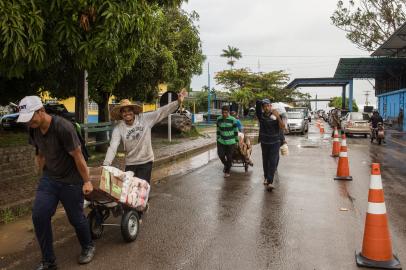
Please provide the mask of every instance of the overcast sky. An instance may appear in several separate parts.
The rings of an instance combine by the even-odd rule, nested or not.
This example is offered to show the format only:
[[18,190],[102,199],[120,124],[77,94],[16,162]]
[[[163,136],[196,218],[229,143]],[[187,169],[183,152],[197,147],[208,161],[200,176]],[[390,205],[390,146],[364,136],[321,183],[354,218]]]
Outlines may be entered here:
[[[212,0],[190,0],[183,6],[185,10],[198,12],[200,16],[200,33],[203,45],[203,51],[207,58],[202,75],[193,78],[192,85],[193,90],[200,90],[203,85],[207,85],[208,78],[207,67],[207,61],[210,62],[211,85],[215,86],[214,77],[215,73],[228,68],[226,59],[219,56],[228,45],[239,48],[243,56],[236,64],[236,68],[248,67],[253,71],[269,72],[275,70],[284,70],[290,75],[291,79],[311,77],[333,77],[336,68],[340,57],[356,57],[369,56],[367,52],[360,50],[345,37],[345,33],[332,25],[330,18],[336,7],[337,0]],[[359,105],[365,103],[365,91],[370,90],[372,96],[369,101],[375,103],[374,93],[371,84],[364,80],[360,81],[356,80],[354,84],[354,97]],[[325,98],[341,95],[341,89],[337,88],[301,88],[300,91],[310,93],[313,97],[317,93],[319,97]],[[326,107],[325,103],[318,106]]]

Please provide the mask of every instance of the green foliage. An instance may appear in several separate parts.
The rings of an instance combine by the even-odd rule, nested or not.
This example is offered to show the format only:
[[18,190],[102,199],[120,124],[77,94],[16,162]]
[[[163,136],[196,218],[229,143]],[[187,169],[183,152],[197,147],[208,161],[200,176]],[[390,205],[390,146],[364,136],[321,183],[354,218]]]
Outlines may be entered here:
[[[208,97],[209,91],[207,86],[203,86],[203,87],[202,91],[198,91],[194,96],[196,100],[195,102],[196,106],[196,112],[202,112],[207,111],[208,107]],[[211,95],[212,99],[216,96],[220,96],[222,94],[213,88],[211,91]]]
[[347,33],[346,36],[349,40],[358,46],[358,48],[369,51],[373,51],[393,34],[399,26],[400,26],[406,21],[406,2],[403,0],[361,0],[356,2],[352,0],[350,0],[345,5],[343,0],[337,2],[337,8],[331,17],[333,24]]
[[[342,108],[342,97],[334,97],[331,102],[330,101],[328,105],[329,107]],[[354,112],[358,112],[359,110],[359,109],[355,100],[353,100],[352,104],[352,108]],[[346,98],[346,108],[349,108],[349,100],[350,99]]]
[[238,48],[228,45],[227,49],[222,49],[223,53],[220,55],[223,57],[228,58],[228,60],[227,64],[230,65],[231,70],[233,68],[236,61],[242,58],[242,55]]
[[198,15],[194,12],[190,14],[180,9],[168,8],[163,11],[159,27],[158,35],[159,39],[153,46],[144,47],[140,55],[131,70],[116,87],[114,94],[121,97],[131,97],[137,100],[150,101],[157,96],[158,84],[164,82],[168,84],[168,90],[177,91],[185,87],[189,87],[192,76],[202,72],[201,66],[204,60],[199,33],[196,23],[198,20]]
[[274,71],[266,73],[254,73],[246,69],[238,69],[236,70],[225,70],[217,73],[215,78],[217,83],[223,85],[225,89],[229,90],[231,99],[239,103],[244,104],[255,101],[257,99],[268,98],[274,101],[291,102],[296,97],[300,97],[303,95],[294,89],[285,89],[284,87],[287,83],[290,77],[283,71]]
[[188,14],[180,10],[181,0],[130,1],[104,0],[72,1],[51,0],[13,1],[0,0],[0,85],[1,104],[11,100],[17,100],[25,95],[48,89],[54,97],[62,98],[76,95],[83,82],[83,71],[88,70],[89,97],[104,106],[110,95],[115,94],[119,97],[137,97],[143,100],[151,100],[155,95],[158,83],[167,81],[175,88],[187,86],[190,82],[192,75],[200,73],[203,59],[198,29],[194,23],[198,18],[197,13]]
[[217,73],[215,78],[217,83],[223,85],[229,92],[229,96],[230,100],[242,105],[240,109],[249,107],[253,105],[257,99],[269,98],[271,101],[278,102],[291,102],[296,98],[305,98],[307,94],[303,94],[293,89],[287,89],[283,87],[288,83],[289,77],[284,71],[274,71],[266,73],[254,73],[245,68],[244,69],[230,70],[225,70]]

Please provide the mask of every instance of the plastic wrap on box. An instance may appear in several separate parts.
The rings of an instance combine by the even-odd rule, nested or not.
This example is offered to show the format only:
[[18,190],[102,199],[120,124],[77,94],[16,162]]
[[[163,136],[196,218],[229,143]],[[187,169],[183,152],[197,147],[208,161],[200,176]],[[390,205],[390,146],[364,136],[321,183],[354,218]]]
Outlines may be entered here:
[[[135,175],[130,171],[124,172],[114,167],[108,166],[102,167],[113,176],[121,179],[121,186],[119,190],[120,192],[118,197],[115,197],[121,202],[126,204],[131,207],[141,211],[145,209],[147,204],[150,190],[150,186],[148,182],[142,179],[133,176]],[[115,193],[113,187],[112,191],[118,196],[118,188]]]

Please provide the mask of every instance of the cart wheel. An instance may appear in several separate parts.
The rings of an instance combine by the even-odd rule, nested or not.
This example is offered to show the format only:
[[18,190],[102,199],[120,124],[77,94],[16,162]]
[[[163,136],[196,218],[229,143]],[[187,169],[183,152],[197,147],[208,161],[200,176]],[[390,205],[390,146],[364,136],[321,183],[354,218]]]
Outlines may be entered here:
[[121,224],[121,232],[123,237],[126,242],[131,242],[135,240],[137,236],[139,227],[139,217],[137,212],[132,210],[128,211],[126,211],[122,217]]
[[101,236],[103,232],[104,228],[102,225],[103,219],[102,221],[102,216],[96,211],[98,210],[93,209],[88,215],[88,220],[92,239],[99,239]]

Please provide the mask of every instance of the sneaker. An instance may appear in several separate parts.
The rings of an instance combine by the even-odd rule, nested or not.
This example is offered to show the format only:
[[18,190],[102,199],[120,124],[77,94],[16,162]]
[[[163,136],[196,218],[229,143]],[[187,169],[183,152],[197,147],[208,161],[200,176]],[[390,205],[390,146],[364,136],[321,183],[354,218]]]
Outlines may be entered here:
[[268,191],[272,191],[275,187],[272,183],[269,183],[267,186]]
[[85,249],[82,249],[82,251],[79,258],[78,263],[81,264],[86,264],[92,261],[93,258],[95,254],[95,246],[91,246]]
[[268,180],[265,178],[264,177],[263,184],[266,185],[268,184]]
[[56,270],[57,268],[57,266],[55,262],[48,262],[42,261],[38,267],[37,266],[36,270]]
[[230,173],[224,173],[224,177],[226,178],[230,177]]

